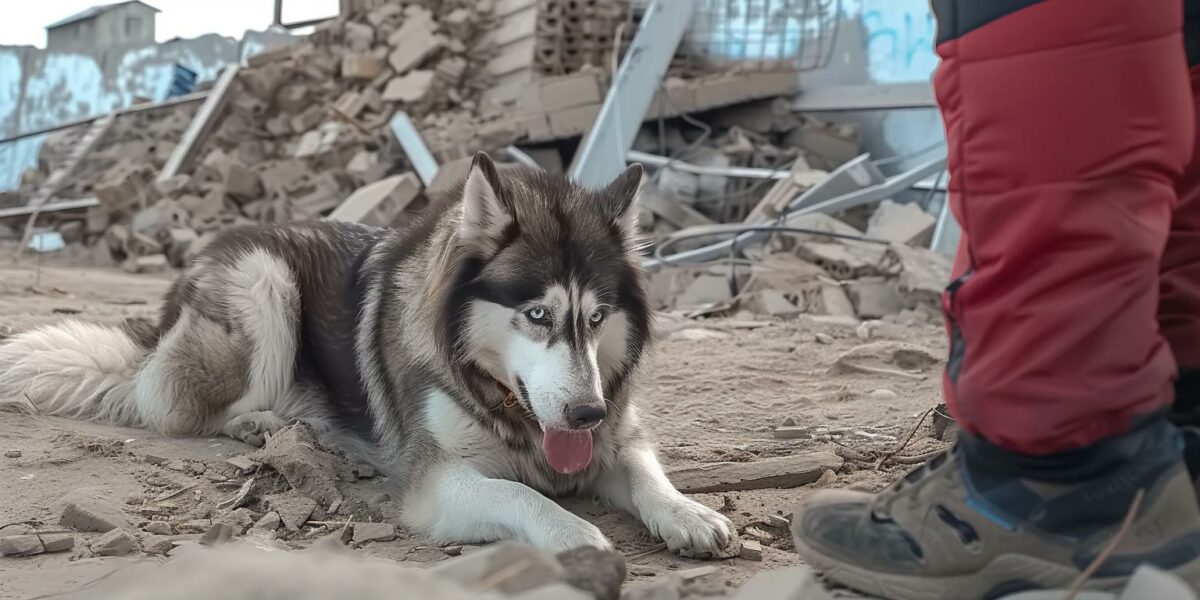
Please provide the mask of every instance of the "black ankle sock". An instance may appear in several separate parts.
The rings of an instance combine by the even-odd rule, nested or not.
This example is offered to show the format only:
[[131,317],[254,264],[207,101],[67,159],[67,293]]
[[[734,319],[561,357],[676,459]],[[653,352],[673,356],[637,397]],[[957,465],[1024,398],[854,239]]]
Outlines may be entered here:
[[1171,421],[1179,425],[1200,425],[1200,369],[1182,369],[1175,384],[1175,401],[1170,412]]
[[1133,460],[1145,460],[1147,450],[1157,453],[1178,455],[1175,428],[1159,413],[1137,418],[1129,431],[1103,439],[1084,447],[1047,455],[1027,455],[1004,449],[979,436],[975,436],[960,432],[958,444],[969,469],[979,482],[987,481],[998,482],[1019,478],[1024,478],[1053,483],[1071,483],[1092,480],[1108,474]]

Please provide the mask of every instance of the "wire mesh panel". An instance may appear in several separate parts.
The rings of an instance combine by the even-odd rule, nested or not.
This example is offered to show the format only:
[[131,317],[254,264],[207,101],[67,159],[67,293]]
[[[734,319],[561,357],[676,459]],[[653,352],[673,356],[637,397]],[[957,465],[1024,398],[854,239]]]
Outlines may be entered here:
[[[669,72],[671,76],[692,77],[728,70],[782,70],[805,71],[824,67],[831,55],[841,14],[841,0],[699,0],[694,16]],[[569,74],[588,66],[610,71],[625,51],[650,0],[538,0],[535,55],[536,72],[549,76]]]
[[841,0],[701,0],[691,25],[672,65],[673,74],[686,77],[735,68],[742,70],[786,70],[807,71],[824,67],[831,57],[841,16]]

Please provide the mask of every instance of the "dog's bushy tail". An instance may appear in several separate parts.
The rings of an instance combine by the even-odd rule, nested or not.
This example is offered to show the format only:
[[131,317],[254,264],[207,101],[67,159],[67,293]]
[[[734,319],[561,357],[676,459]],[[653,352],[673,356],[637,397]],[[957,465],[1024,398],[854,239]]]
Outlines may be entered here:
[[132,397],[133,382],[139,366],[149,350],[121,327],[68,321],[31,330],[0,342],[0,403],[22,407],[43,414],[132,426],[141,422]]

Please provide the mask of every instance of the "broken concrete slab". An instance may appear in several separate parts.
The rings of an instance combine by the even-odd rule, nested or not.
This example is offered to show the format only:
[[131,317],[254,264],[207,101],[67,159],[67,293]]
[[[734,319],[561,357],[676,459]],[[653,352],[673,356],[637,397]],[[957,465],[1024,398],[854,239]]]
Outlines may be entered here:
[[356,544],[361,544],[371,542],[385,542],[394,540],[396,536],[395,526],[389,523],[354,523],[353,534],[352,540]]
[[618,553],[586,546],[558,553],[555,557],[565,570],[565,581],[573,587],[590,593],[595,600],[618,600],[621,595],[621,590],[627,574],[624,556]]
[[739,301],[739,306],[757,314],[783,318],[792,318],[797,316],[803,311],[802,307],[798,306],[781,291],[772,289],[766,289],[750,293],[742,296]]
[[431,70],[417,70],[390,80],[382,94],[382,100],[409,103],[414,103],[423,100],[431,90],[436,77],[436,72]]
[[105,533],[118,528],[125,528],[132,529],[132,525],[121,511],[113,504],[89,492],[77,491],[69,494],[61,501],[61,517],[59,523],[65,526],[71,527],[79,531]]
[[435,35],[436,25],[430,17],[426,16],[409,17],[399,29],[389,37],[389,42],[394,49],[388,57],[389,63],[397,75],[402,75],[414,68],[419,66],[430,56],[443,47],[443,39]]
[[810,568],[800,566],[760,572],[748,581],[734,596],[734,600],[832,600],[836,597],[818,581]]
[[862,319],[877,319],[889,315],[897,314],[906,307],[898,292],[895,283],[882,277],[868,277],[847,282],[845,288],[854,305],[858,317]]
[[[501,542],[485,549],[451,560],[432,568],[429,572],[472,588],[484,581],[497,580],[491,589],[506,594],[516,594],[551,584],[565,582],[566,570],[554,556],[527,545],[511,542]],[[508,574],[505,578],[494,577],[501,572]]]
[[668,473],[668,477],[675,487],[685,493],[702,493],[740,491],[769,488],[788,488],[801,486],[816,481],[826,469],[839,469],[844,462],[842,458],[830,452],[820,451],[789,456],[763,459],[744,463],[725,462],[704,464],[700,466],[680,469]]
[[281,515],[277,512],[271,511],[267,513],[253,525],[253,528],[266,531],[276,531],[282,524]]
[[126,556],[133,552],[137,547],[137,542],[129,533],[122,529],[112,529],[96,540],[92,542],[92,550],[97,554],[103,556]]
[[295,490],[325,506],[344,498],[338,488],[338,482],[351,482],[357,479],[352,466],[343,456],[326,451],[318,442],[311,428],[302,423],[286,427],[270,437],[264,447],[254,454],[252,458],[273,468],[285,477]]
[[277,513],[281,523],[290,530],[295,531],[304,525],[318,506],[315,500],[293,493],[282,493],[268,496],[264,499],[268,508],[273,512]]
[[882,239],[901,244],[926,247],[930,244],[936,221],[935,217],[927,213],[915,203],[899,204],[889,200],[883,200],[868,221],[867,236],[876,239]]
[[0,538],[0,555],[12,557],[30,556],[43,553],[45,549],[40,538],[36,535],[15,535]]
[[151,521],[141,528],[148,533],[156,535],[173,535],[174,531],[170,523],[165,521]]
[[421,194],[422,188],[419,178],[413,173],[406,173],[381,180],[358,189],[327,217],[332,220],[360,223],[377,226],[391,226],[398,216]]
[[54,553],[67,551],[72,549],[75,544],[75,537],[70,534],[40,534],[39,536],[42,542],[45,553]]
[[365,53],[347,55],[343,57],[341,66],[342,76],[352,80],[368,81],[372,80],[383,72],[385,65],[383,61],[373,55]]
[[313,102],[311,95],[311,88],[307,85],[299,83],[293,83],[281,87],[275,95],[274,102],[276,106],[285,113],[289,115],[298,115],[307,109]]

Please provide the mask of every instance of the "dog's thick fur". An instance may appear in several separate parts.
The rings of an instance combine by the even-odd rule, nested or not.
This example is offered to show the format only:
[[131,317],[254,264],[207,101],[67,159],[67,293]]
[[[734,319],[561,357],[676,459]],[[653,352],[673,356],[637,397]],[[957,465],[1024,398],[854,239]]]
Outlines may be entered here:
[[[500,171],[481,153],[463,183],[408,230],[398,231],[329,222],[229,230],[209,245],[174,283],[157,330],[68,322],[19,335],[0,346],[0,398],[26,397],[41,413],[149,428],[166,434],[227,434],[255,444],[287,422],[303,419],[374,462],[399,485],[405,524],[440,540],[471,543],[513,538],[549,549],[610,545],[597,528],[562,508],[546,496],[589,494],[633,514],[673,549],[699,555],[719,551],[733,533],[727,518],[681,495],[667,480],[641,428],[632,398],[633,381],[652,333],[636,252],[636,197],[643,171],[635,165],[604,190],[585,190],[560,177],[523,169]],[[590,455],[577,444],[566,454],[584,463],[565,467],[551,460],[553,444],[543,430],[592,439]]]

